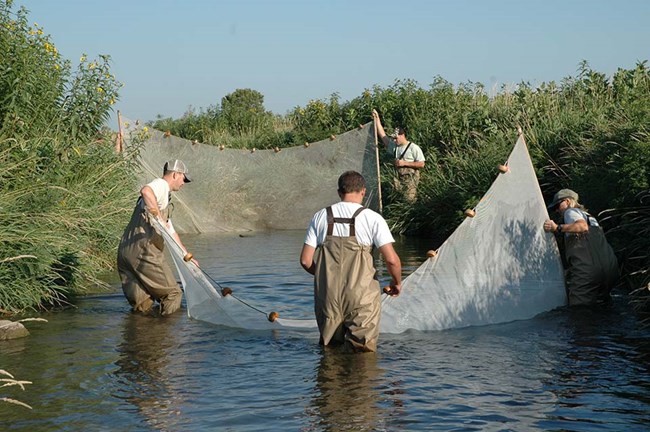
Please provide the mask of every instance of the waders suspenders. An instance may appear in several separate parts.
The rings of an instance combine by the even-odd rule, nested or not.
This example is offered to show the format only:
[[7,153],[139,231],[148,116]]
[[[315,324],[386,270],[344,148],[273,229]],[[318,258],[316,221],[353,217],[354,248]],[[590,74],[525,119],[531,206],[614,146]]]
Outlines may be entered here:
[[410,147],[412,143],[412,142],[409,141],[407,146],[404,151],[398,159],[398,160],[402,160],[404,158],[405,154],[408,150]]
[[327,232],[327,236],[331,236],[333,232],[334,223],[349,224],[350,230],[349,237],[355,237],[355,218],[367,207],[361,207],[355,212],[351,218],[344,218],[334,217],[332,211],[331,206],[326,207],[328,227]]

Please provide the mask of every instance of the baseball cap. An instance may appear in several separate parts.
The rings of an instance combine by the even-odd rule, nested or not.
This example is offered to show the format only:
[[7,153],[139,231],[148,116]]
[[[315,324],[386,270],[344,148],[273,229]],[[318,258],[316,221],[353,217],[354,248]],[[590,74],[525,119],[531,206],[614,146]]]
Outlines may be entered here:
[[405,133],[404,129],[400,127],[396,127],[393,132],[390,136],[393,138],[397,138],[397,136],[401,134],[405,134]]
[[552,203],[547,208],[551,209],[555,208],[561,201],[565,199],[570,198],[578,202],[578,194],[572,190],[568,189],[561,189],[554,195]]
[[172,171],[178,172],[184,174],[184,182],[187,183],[191,182],[189,175],[188,170],[184,162],[180,160],[176,159],[168,161],[164,164],[163,172]]

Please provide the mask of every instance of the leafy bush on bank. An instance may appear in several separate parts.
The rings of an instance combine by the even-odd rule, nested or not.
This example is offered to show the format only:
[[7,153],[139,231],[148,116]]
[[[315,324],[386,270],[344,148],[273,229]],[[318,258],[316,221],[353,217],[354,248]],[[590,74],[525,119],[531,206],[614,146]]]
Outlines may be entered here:
[[131,162],[115,154],[112,134],[102,128],[118,95],[119,84],[110,72],[110,57],[102,56],[92,61],[83,56],[74,71],[69,61],[63,60],[50,39],[37,24],[29,25],[24,7],[13,13],[11,0],[0,4],[0,52],[4,53],[0,60],[0,167],[0,267],[0,312],[12,312],[64,304],[74,295],[84,292],[94,283],[100,283],[96,275],[113,266],[116,243],[132,205]]

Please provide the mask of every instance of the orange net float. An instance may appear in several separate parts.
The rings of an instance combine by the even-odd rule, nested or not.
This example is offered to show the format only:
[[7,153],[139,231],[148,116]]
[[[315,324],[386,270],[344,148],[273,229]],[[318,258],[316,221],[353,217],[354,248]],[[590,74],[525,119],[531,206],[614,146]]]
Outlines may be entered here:
[[464,215],[471,218],[475,217],[476,213],[473,209],[468,209],[464,211]]
[[164,137],[167,138],[171,136],[171,132],[168,130],[164,132]]
[[391,286],[386,286],[383,288],[383,292],[388,295],[391,296],[396,292]]
[[274,322],[279,318],[279,314],[275,311],[270,313],[269,312],[268,319],[270,322]]
[[501,164],[497,166],[500,173],[505,173],[509,171],[509,167],[506,165]]
[[429,258],[435,257],[437,255],[437,251],[433,250],[429,250],[428,252],[427,250],[426,256]]
[[183,258],[184,261],[187,262],[188,262],[193,259],[193,254],[189,252],[187,252]]
[[232,294],[232,289],[228,287],[223,287],[221,291],[223,297],[227,296],[228,295]]

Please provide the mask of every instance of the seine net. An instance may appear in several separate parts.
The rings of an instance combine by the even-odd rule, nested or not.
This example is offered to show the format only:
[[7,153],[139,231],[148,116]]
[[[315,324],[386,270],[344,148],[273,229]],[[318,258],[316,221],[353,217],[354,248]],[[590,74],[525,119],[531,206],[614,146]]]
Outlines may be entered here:
[[[543,232],[542,225],[548,215],[523,136],[521,135],[508,159],[506,172],[500,174],[474,210],[475,216],[466,218],[432,257],[404,279],[400,297],[383,297],[380,331],[384,333],[399,333],[409,330],[436,330],[499,323],[528,318],[563,305],[566,301],[562,264],[553,234]],[[188,315],[193,318],[216,324],[251,330],[281,328],[317,331],[315,320],[278,318],[271,322],[266,312],[257,309],[238,297],[224,294],[199,267],[184,259],[184,252],[158,221],[153,223],[162,234],[172,256],[185,291]],[[290,162],[268,152],[261,157],[236,151],[227,157],[217,149],[208,149],[205,159],[194,155],[196,145],[181,141],[170,150],[169,137],[160,136],[155,132],[155,148],[167,149],[154,151],[156,160],[145,151],[144,155],[150,167],[161,167],[166,159],[181,158],[191,167],[196,166],[195,177],[216,181],[227,162],[249,160],[251,165],[269,167],[275,160],[283,169],[268,168],[267,185],[285,185],[287,180],[275,179],[286,175],[294,180],[284,192],[294,188],[305,190],[305,186],[292,177],[296,170],[304,172],[303,181],[309,182],[307,173],[297,165],[298,155],[303,149],[293,149],[296,155],[290,155]],[[350,132],[340,139],[348,144],[325,141],[316,146],[323,159],[309,158],[308,167],[318,166],[323,174],[328,172],[329,157],[347,159],[355,146],[359,170],[366,173],[372,172],[375,162],[373,129],[367,125],[362,129]],[[243,229],[246,221],[226,219],[219,205],[229,201],[227,188],[217,191],[199,187],[183,200],[201,204],[201,200],[210,202],[187,216],[197,218],[205,212],[218,210],[220,217],[206,221],[190,219],[190,227],[203,230]],[[304,229],[313,213],[326,203],[336,201],[334,197],[322,195],[324,188],[315,183],[312,189],[320,194],[313,208],[299,201],[310,199],[304,193],[293,195],[290,201],[280,195],[277,206],[299,208],[306,213],[292,220],[292,227]],[[264,215],[268,227],[289,227],[274,217],[284,213],[285,208],[273,209],[274,200],[265,205],[254,203],[250,199],[244,200],[258,216]],[[335,179],[344,169],[337,161],[326,184],[335,184]],[[245,183],[235,181],[236,188],[245,189]],[[248,195],[263,198],[260,191]],[[249,190],[263,187],[257,184]],[[220,167],[209,171],[211,165]],[[205,196],[196,195],[200,189]]]
[[556,242],[552,234],[544,232],[542,226],[548,215],[523,136],[521,134],[507,162],[507,171],[499,175],[474,210],[475,216],[466,218],[439,249],[437,255],[429,258],[414,272],[404,279],[400,297],[385,297],[382,305],[381,332],[399,333],[408,329],[435,330],[505,322],[531,318],[540,313],[564,305],[566,301],[562,265]]
[[369,123],[354,130],[313,143],[289,148],[260,150],[230,149],[197,143],[149,128],[145,129],[140,123],[122,118],[121,123],[126,151],[135,147],[134,142],[145,141],[139,148],[139,158],[142,169],[140,181],[144,184],[161,175],[166,160],[182,159],[188,168],[192,182],[184,186],[172,199],[173,208],[172,217],[176,230],[181,233],[197,233],[239,231],[270,229],[305,229],[314,213],[327,204],[338,201],[336,189],[337,179],[344,171],[355,170],[364,175],[367,183],[366,206],[377,210],[378,204],[378,175],[377,152],[373,124]]

